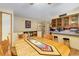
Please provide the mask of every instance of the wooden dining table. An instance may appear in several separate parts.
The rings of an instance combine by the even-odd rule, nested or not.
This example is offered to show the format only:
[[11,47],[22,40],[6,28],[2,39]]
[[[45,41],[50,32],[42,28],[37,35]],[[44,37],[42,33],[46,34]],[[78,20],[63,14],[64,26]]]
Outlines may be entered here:
[[[33,45],[31,46],[30,44],[28,44],[28,41],[27,38],[26,39],[20,39],[20,40],[18,40],[15,42],[15,48],[16,48],[17,56],[49,56],[49,55],[40,54],[41,53],[41,51],[39,51],[39,49],[37,48],[35,49],[35,48],[32,47]],[[53,46],[57,49],[58,52],[59,52],[60,56],[68,56],[70,52],[70,50],[69,47],[63,44],[63,43],[58,43],[58,42],[53,41],[49,39],[46,39],[46,38],[40,38],[40,37],[32,37],[38,41],[49,45],[48,45]],[[56,55],[51,55],[51,56],[56,56]],[[37,51],[36,49],[38,49]],[[59,56],[58,54],[57,56]],[[38,51],[39,51],[39,52]],[[39,53],[40,52],[40,53]]]

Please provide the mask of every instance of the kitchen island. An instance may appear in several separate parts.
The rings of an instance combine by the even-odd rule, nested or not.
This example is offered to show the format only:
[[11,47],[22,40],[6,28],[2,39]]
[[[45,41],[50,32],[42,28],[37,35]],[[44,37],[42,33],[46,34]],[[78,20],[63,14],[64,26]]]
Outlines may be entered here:
[[66,30],[64,31],[59,32],[55,31],[51,33],[53,34],[51,35],[59,37],[58,38],[58,42],[60,42],[64,43],[64,38],[65,38],[69,39],[69,43],[71,48],[74,48],[79,50],[79,33],[72,32],[68,30]]

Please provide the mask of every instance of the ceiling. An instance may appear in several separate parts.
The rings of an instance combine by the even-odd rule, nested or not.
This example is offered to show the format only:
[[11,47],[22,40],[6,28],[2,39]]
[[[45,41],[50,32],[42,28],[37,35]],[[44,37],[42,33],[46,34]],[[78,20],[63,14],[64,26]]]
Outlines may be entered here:
[[79,4],[77,3],[55,3],[49,4],[51,3],[47,4],[49,3],[32,3],[34,4],[26,3],[0,3],[0,8],[10,9],[13,10],[15,15],[18,16],[25,17],[29,19],[42,20],[51,20],[51,19],[53,16],[62,14],[72,10],[74,10],[74,9],[79,7]]

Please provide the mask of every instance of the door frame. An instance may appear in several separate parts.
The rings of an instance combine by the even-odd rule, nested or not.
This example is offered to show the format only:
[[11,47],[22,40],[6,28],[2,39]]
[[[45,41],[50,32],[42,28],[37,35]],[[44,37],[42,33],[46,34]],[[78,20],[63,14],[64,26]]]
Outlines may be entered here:
[[0,13],[2,13],[10,15],[10,33],[7,34],[10,35],[9,43],[11,48],[12,46],[12,13],[2,12]]

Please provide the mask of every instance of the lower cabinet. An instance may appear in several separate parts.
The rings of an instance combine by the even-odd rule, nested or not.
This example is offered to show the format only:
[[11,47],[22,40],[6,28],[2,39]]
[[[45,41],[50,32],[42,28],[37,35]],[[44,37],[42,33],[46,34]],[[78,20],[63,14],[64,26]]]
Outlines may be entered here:
[[79,36],[73,36],[65,35],[57,34],[53,34],[53,35],[58,37],[58,42],[63,43],[68,46],[72,48],[77,49],[79,50]]

